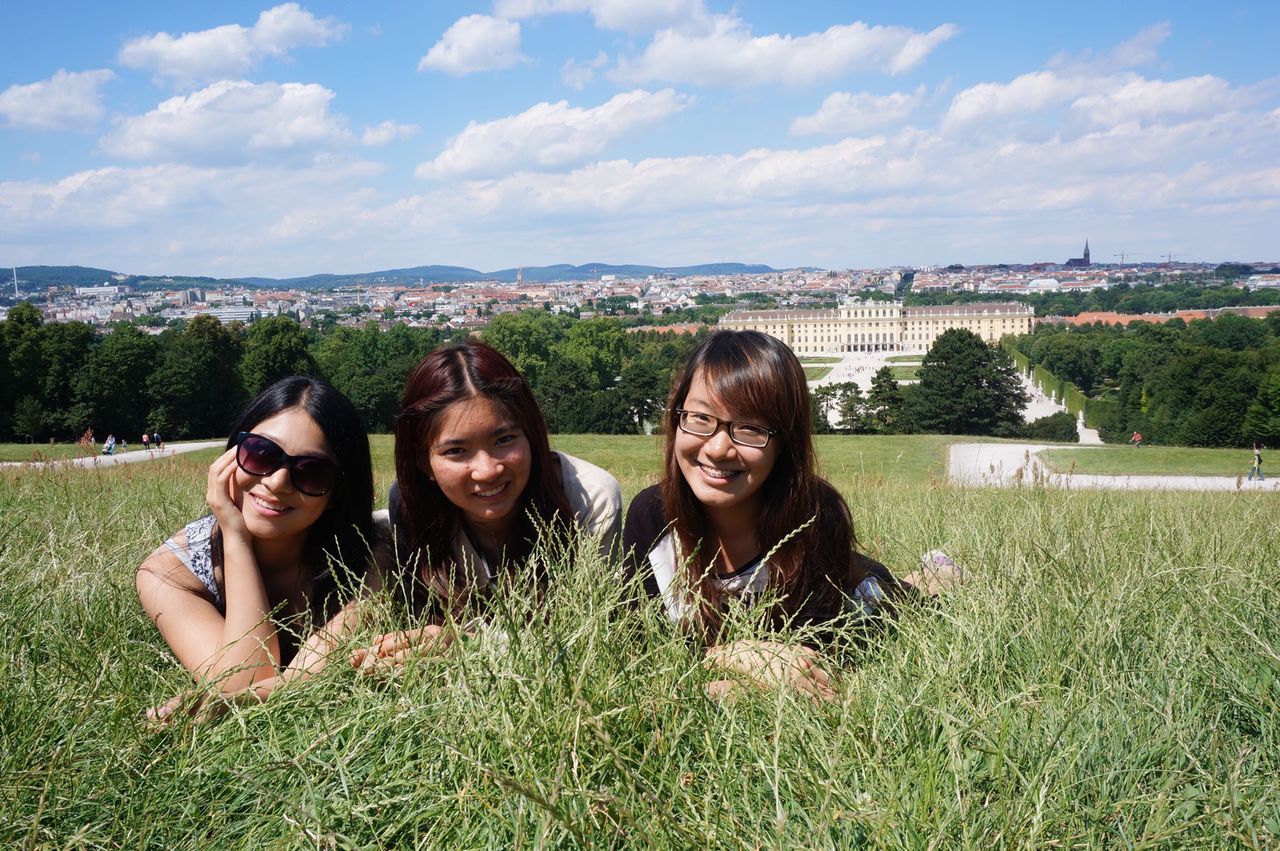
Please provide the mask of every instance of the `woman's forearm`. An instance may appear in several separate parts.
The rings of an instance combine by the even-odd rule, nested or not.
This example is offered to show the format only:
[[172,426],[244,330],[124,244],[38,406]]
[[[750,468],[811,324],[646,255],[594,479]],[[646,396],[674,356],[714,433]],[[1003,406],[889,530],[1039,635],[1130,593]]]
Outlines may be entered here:
[[205,678],[217,682],[220,691],[228,695],[278,672],[280,654],[279,641],[265,587],[250,543],[228,535],[223,542],[223,566],[226,612],[219,649],[212,655],[201,672]]

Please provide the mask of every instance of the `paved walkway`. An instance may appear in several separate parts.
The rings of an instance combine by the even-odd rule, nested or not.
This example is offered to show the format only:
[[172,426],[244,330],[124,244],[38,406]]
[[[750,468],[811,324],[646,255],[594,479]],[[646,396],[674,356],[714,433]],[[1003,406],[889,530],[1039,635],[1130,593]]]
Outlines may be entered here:
[[111,455],[98,454],[86,457],[59,459],[47,462],[0,462],[0,467],[50,467],[63,466],[98,467],[141,462],[209,448],[225,447],[225,441],[200,441],[168,444],[162,450],[138,449]]
[[[1242,477],[1125,475],[1066,474],[1051,471],[1036,454],[1050,446],[1031,444],[956,443],[949,448],[948,477],[954,483],[970,486],[1008,486],[1037,483],[1063,488],[1202,491],[1280,491],[1280,480],[1247,481]],[[1055,446],[1051,448],[1089,451],[1089,447]]]

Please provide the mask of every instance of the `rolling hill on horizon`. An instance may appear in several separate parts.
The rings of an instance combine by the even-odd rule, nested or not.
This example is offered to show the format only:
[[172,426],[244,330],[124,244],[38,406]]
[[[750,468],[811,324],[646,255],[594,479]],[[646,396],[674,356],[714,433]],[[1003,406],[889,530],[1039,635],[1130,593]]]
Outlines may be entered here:
[[19,281],[29,287],[66,286],[94,286],[117,283],[146,287],[157,283],[186,282],[208,286],[234,283],[263,288],[292,288],[309,289],[332,288],[362,284],[414,284],[467,283],[485,281],[514,282],[522,271],[524,282],[533,284],[554,281],[578,281],[593,280],[608,274],[629,278],[656,275],[684,276],[693,275],[762,274],[780,271],[767,265],[727,262],[675,267],[666,267],[632,264],[593,263],[580,265],[564,264],[510,268],[487,272],[466,267],[434,265],[345,274],[325,273],[289,278],[276,278],[253,276],[229,278],[172,274],[162,275],[127,274],[123,280],[117,280],[118,272],[101,268],[78,266],[17,266],[16,273]]

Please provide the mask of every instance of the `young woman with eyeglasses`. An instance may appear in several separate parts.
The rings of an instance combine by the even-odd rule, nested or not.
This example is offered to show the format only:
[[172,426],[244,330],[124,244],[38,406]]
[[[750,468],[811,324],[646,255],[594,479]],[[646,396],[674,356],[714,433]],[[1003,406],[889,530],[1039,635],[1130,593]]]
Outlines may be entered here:
[[[366,572],[374,537],[372,517],[373,483],[368,439],[359,415],[348,399],[326,382],[297,375],[274,383],[249,403],[234,426],[225,451],[208,469],[206,499],[211,513],[191,523],[156,549],[138,569],[136,579],[139,600],[180,662],[199,681],[221,695],[262,699],[280,682],[319,670],[332,643],[353,624],[353,608],[343,606],[343,596],[358,587]],[[184,695],[151,711],[152,718],[164,719],[189,696]],[[200,692],[188,708],[195,709],[209,692]]]
[[[710,668],[740,676],[761,687],[788,683],[815,697],[833,696],[833,684],[813,646],[770,641],[719,642],[728,600],[773,599],[766,616],[774,629],[789,625],[832,625],[844,619],[856,620],[878,611],[907,590],[883,565],[858,552],[849,508],[835,488],[816,474],[810,402],[803,368],[791,350],[776,338],[754,331],[719,331],[697,346],[673,386],[665,416],[664,468],[661,482],[639,493],[630,505],[623,533],[627,572],[641,577],[648,595],[661,600],[670,619],[691,628],[707,645],[705,662]],[[930,553],[931,573],[913,577],[928,590],[954,572],[954,563],[940,553]],[[733,688],[733,680],[720,680],[708,689],[714,696]]]
[[438,349],[424,358],[408,381],[395,427],[396,482],[389,496],[388,520],[395,531],[401,575],[392,581],[408,588],[414,611],[436,622],[414,630],[388,634],[352,657],[352,664],[366,671],[432,649],[445,649],[456,636],[441,624],[446,615],[466,623],[483,614],[486,599],[502,582],[523,577],[537,583],[546,581],[534,551],[549,535],[566,544],[575,530],[595,536],[606,553],[611,552],[621,524],[621,492],[617,479],[599,467],[550,448],[546,422],[526,380],[500,352],[476,340]]

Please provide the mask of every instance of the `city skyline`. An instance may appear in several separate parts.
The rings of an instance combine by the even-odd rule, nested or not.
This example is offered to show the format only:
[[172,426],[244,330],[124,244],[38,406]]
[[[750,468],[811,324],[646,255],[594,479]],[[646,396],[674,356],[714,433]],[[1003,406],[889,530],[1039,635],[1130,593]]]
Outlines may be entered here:
[[1002,4],[967,10],[930,2],[901,9],[886,3],[782,5],[681,0],[495,0],[487,4],[232,3],[201,9],[146,2],[113,9],[84,3],[14,9],[0,88],[0,262],[10,266],[81,264],[143,274],[286,277],[439,264],[480,269],[592,262],[681,266],[725,261],[830,268],[1065,262],[1089,238],[1094,261],[1272,261],[1280,191],[1280,87],[1268,56],[1280,15],[1270,3],[1246,2],[1208,10],[1088,3],[1052,10]]

